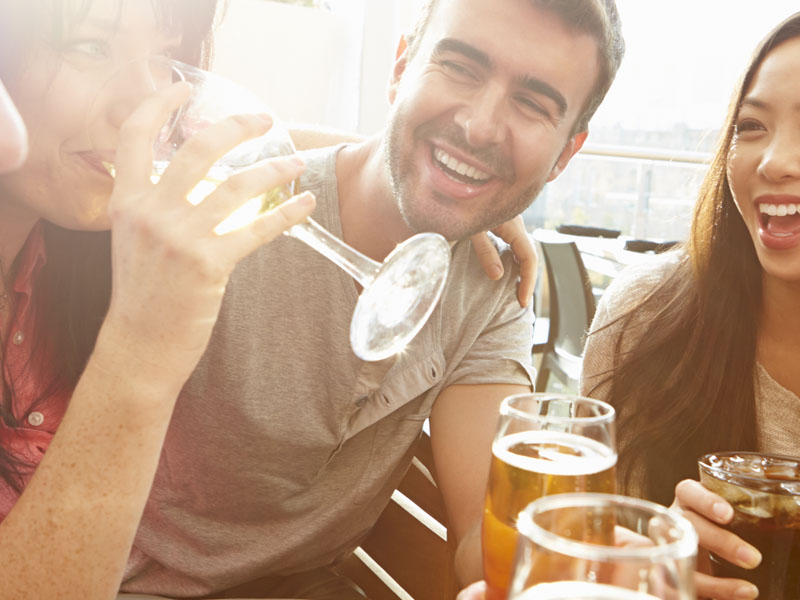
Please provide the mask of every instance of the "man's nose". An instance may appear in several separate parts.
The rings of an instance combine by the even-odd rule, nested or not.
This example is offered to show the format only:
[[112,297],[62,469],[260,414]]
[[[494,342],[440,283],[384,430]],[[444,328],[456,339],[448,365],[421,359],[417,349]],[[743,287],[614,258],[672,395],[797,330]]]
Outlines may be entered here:
[[780,182],[795,179],[800,179],[800,132],[794,131],[786,131],[786,128],[780,128],[774,135],[765,150],[758,167],[758,174],[772,182]]
[[468,143],[474,147],[485,147],[501,143],[505,138],[507,131],[506,114],[507,106],[505,94],[498,86],[488,85],[471,95],[455,113],[455,121],[463,130]]

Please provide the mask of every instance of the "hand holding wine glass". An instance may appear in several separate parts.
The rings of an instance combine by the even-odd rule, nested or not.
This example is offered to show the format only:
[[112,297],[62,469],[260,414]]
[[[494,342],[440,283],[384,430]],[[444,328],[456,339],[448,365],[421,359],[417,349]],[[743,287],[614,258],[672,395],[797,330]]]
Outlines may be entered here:
[[220,307],[228,277],[239,260],[310,214],[315,204],[310,193],[288,201],[223,237],[214,233],[215,226],[236,207],[266,187],[285,186],[302,174],[304,165],[294,157],[277,158],[231,177],[214,189],[199,207],[184,201],[206,169],[233,146],[268,131],[270,120],[262,115],[247,115],[224,120],[195,135],[176,154],[156,185],[151,184],[152,142],[167,117],[189,96],[187,84],[175,84],[146,99],[123,124],[115,159],[116,180],[109,204],[112,233],[113,282],[111,303],[102,336],[113,332],[125,339],[132,354],[141,357],[157,357],[163,368],[189,374],[205,348]]
[[[382,360],[401,350],[423,326],[437,304],[446,280],[450,258],[449,244],[440,235],[431,233],[419,234],[403,242],[381,264],[371,260],[328,232],[310,218],[289,229],[289,234],[314,248],[347,272],[363,287],[350,327],[351,344],[356,355],[364,360]],[[158,88],[181,80],[192,85],[191,96],[172,116],[156,141],[151,169],[153,182],[167,176],[171,163],[180,157],[180,149],[200,132],[224,118],[244,114],[271,114],[273,125],[267,133],[232,148],[210,165],[199,163],[194,168],[184,159],[182,168],[191,169],[200,181],[185,193],[189,202],[196,205],[205,202],[206,197],[235,174],[248,171],[267,158],[292,154],[294,147],[287,131],[259,98],[229,81],[206,71],[166,58],[153,58],[120,66],[98,93],[97,103],[102,103],[103,96],[125,90],[133,78],[146,79],[146,83]],[[259,190],[247,201],[219,221],[214,230],[220,236],[228,235],[263,212],[282,203],[296,191],[294,181],[283,185]]]

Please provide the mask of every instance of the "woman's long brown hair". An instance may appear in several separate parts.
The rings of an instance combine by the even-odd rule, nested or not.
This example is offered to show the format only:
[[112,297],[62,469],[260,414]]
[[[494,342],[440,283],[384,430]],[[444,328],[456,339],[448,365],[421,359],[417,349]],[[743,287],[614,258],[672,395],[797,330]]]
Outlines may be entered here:
[[[43,225],[47,260],[34,285],[32,303],[36,325],[30,366],[47,361],[47,367],[40,371],[53,375],[53,380],[42,383],[43,393],[31,401],[34,407],[57,390],[73,390],[86,365],[108,307],[111,291],[111,265],[110,236],[108,232],[71,231],[45,221]],[[20,76],[33,40],[43,38],[57,47],[73,23],[81,21],[91,8],[92,0],[0,0],[0,76],[8,82]],[[180,27],[183,42],[175,58],[196,65],[207,66],[210,57],[212,30],[219,0],[150,0],[164,28]],[[0,479],[21,492],[20,470],[27,468],[0,446]],[[0,375],[5,404],[0,405],[0,415],[9,427],[20,426],[8,404],[14,392]],[[139,2],[148,0],[119,0],[121,8],[123,1]],[[10,275],[16,271],[16,265],[11,264]]]
[[696,458],[710,451],[756,449],[754,378],[756,363],[756,343],[761,303],[761,268],[750,236],[733,201],[725,169],[741,102],[765,56],[780,43],[800,35],[800,12],[783,21],[760,43],[734,93],[715,155],[699,193],[689,239],[681,250],[682,258],[649,295],[615,322],[633,342],[623,350],[621,336],[616,342],[612,371],[601,375],[597,387],[610,384],[608,399],[618,410],[618,429],[626,441],[618,460],[618,474],[624,490],[635,476],[644,473],[645,496],[665,504],[671,503],[678,480],[697,477]]

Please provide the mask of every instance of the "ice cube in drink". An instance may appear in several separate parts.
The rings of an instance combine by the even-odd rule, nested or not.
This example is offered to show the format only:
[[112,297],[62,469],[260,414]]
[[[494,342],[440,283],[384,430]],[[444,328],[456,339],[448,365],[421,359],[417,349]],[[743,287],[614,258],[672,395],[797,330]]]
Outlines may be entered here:
[[727,500],[734,507],[734,517],[728,529],[758,549],[764,558],[756,569],[743,569],[712,553],[712,571],[715,576],[744,579],[756,585],[760,592],[759,598],[771,600],[800,599],[800,459],[785,456],[740,452],[708,454],[699,460],[701,482],[704,486]]

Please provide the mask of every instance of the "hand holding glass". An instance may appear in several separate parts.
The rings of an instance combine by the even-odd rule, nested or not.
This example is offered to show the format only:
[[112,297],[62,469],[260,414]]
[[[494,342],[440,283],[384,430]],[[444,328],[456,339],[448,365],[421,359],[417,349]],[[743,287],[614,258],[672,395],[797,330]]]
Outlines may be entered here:
[[[293,227],[287,233],[309,245],[351,275],[363,288],[351,321],[350,340],[355,354],[363,360],[377,361],[397,353],[419,332],[433,311],[442,293],[450,262],[450,245],[439,234],[425,233],[415,235],[396,247],[382,263],[371,260],[328,232],[311,219]],[[114,88],[124,89],[130,78],[146,78],[153,91],[182,79],[192,85],[191,97],[172,117],[161,133],[154,146],[153,182],[157,181],[182,143],[203,128],[226,117],[238,114],[271,114],[274,123],[267,134],[239,145],[219,159],[189,195],[188,201],[197,204],[233,173],[247,168],[264,159],[294,153],[294,146],[286,129],[258,97],[224,78],[180,62],[161,58],[155,58],[145,61],[135,61],[118,69],[97,95],[95,106],[103,93],[114,93]],[[261,212],[273,208],[297,192],[295,183],[287,189],[275,189],[249,201],[217,226],[215,233],[222,235],[251,220]]]
[[699,460],[700,478],[704,486],[729,502],[734,507],[734,517],[726,528],[762,552],[762,562],[754,569],[741,568],[711,553],[711,572],[718,577],[743,579],[757,586],[760,593],[759,598],[784,600],[800,598],[800,459],[784,456],[743,452],[726,452],[705,455]]

